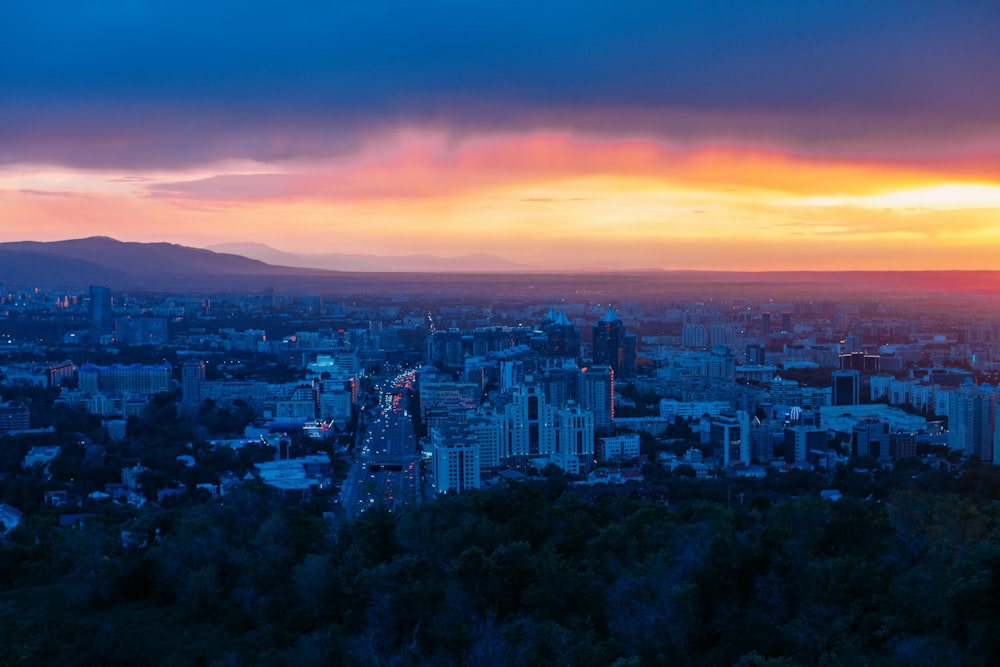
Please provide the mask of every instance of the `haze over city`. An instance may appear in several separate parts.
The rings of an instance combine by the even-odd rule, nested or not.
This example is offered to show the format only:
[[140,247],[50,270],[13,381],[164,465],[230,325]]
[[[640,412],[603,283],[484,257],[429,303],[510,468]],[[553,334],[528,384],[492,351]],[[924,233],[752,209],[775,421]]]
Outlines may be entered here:
[[629,5],[423,2],[415,5],[362,3],[308,4],[291,11],[265,3],[164,6],[119,2],[83,7],[73,3],[15,3],[0,23],[0,53],[11,66],[0,72],[0,241],[46,241],[102,235],[128,241],[165,241],[198,247],[254,241],[287,252],[455,256],[484,253],[530,269],[641,268],[726,270],[903,269],[993,269],[1000,240],[1000,106],[1000,40],[995,39],[1000,9],[993,3],[884,2],[742,3],[728,1]]

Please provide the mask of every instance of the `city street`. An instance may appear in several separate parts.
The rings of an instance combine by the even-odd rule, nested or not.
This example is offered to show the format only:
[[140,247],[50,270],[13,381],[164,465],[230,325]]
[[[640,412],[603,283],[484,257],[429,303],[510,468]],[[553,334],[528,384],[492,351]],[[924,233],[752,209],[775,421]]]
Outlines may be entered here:
[[377,406],[367,406],[359,423],[359,429],[363,423],[367,428],[355,448],[355,460],[342,487],[340,499],[347,518],[353,518],[372,507],[383,507],[395,512],[418,502],[420,477],[419,455],[411,418],[405,408],[405,392],[413,387],[414,371],[402,371],[378,384],[379,400]]

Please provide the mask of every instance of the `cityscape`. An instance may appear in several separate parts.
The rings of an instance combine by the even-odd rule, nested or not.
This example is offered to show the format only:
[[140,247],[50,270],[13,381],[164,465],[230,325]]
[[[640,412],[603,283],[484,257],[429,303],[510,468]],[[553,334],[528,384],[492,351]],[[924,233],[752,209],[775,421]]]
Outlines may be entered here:
[[0,13],[0,365],[0,665],[58,666],[631,667],[986,667],[1000,663],[1000,337],[1000,4],[910,0],[814,2],[480,3],[44,2],[9,1]]
[[[261,530],[305,530],[301,562],[287,548],[271,586],[325,586],[297,602],[269,601],[270,605],[332,604],[335,562],[345,557],[336,546],[357,532],[395,530],[402,545],[411,522],[464,511],[447,505],[481,497],[463,510],[475,517],[479,503],[542,502],[536,513],[576,503],[590,511],[669,512],[684,526],[701,503],[771,528],[778,511],[807,511],[828,540],[841,508],[862,525],[880,515],[903,540],[902,512],[932,512],[931,530],[952,510],[921,503],[946,501],[987,513],[1000,495],[1000,361],[1000,328],[993,294],[880,292],[812,300],[788,284],[774,286],[784,300],[751,297],[761,286],[701,284],[636,273],[605,292],[586,289],[561,299],[547,296],[565,284],[563,276],[497,279],[496,296],[459,282],[452,292],[434,294],[433,281],[406,294],[370,281],[363,294],[289,292],[124,292],[101,284],[72,289],[5,284],[0,302],[0,429],[4,460],[0,513],[6,590],[32,590],[33,571],[79,540],[116,565],[83,572],[79,563],[49,564],[84,606],[149,603],[202,626],[235,584],[220,581],[222,562],[203,568],[186,551],[211,538],[180,522],[211,522],[231,505],[268,519],[244,539],[259,540]],[[391,640],[358,637],[318,646],[275,646],[248,630],[247,647],[264,643],[275,662],[338,652],[350,663],[373,650],[379,663],[395,653]],[[650,643],[632,652],[622,642],[635,630],[608,617],[606,629],[587,631],[589,657],[571,656],[570,662],[602,660],[618,651],[640,657]],[[768,660],[759,648],[783,655],[787,645],[718,642],[722,660]],[[684,640],[652,643],[679,656],[713,636],[689,626]],[[478,644],[442,653],[431,633],[423,650],[435,660],[467,660]],[[672,578],[646,610],[653,624],[681,585]],[[122,653],[122,660],[159,660],[171,650],[145,647]],[[71,660],[58,652],[16,643],[9,646],[43,660]],[[267,611],[238,614],[258,633],[274,624]],[[549,660],[554,646],[535,636],[526,661]],[[497,630],[493,660],[508,660],[515,646]],[[165,589],[196,577],[211,576],[204,591]],[[503,612],[491,595],[482,602],[504,618],[517,618],[524,600]],[[290,629],[330,638],[314,618]],[[901,654],[910,649],[886,642],[860,651]],[[219,647],[196,642],[186,656],[217,654]],[[355,566],[371,568],[390,556],[371,553]],[[946,657],[988,647],[939,647]],[[94,661],[110,660],[103,648],[90,646]],[[559,531],[534,538],[542,550]],[[635,539],[664,520],[649,518]],[[366,607],[369,594],[356,593],[352,602]],[[416,607],[434,610],[435,593]],[[452,558],[471,556],[460,542]]]

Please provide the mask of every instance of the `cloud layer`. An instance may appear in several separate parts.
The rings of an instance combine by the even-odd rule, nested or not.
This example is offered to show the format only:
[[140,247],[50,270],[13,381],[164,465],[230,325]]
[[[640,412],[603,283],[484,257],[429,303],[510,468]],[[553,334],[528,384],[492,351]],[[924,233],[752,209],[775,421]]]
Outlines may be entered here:
[[279,160],[347,153],[395,127],[442,128],[456,135],[501,131],[567,130],[616,136],[648,134],[679,142],[736,141],[794,146],[813,153],[941,154],[974,146],[997,149],[1000,57],[1000,5],[989,2],[940,3],[915,0],[790,2],[723,0],[621,3],[595,2],[335,2],[146,3],[124,0],[97,3],[17,1],[0,22],[0,50],[9,66],[0,70],[0,101],[6,118],[0,129],[0,162],[41,162],[84,167],[175,167],[225,159]]
[[726,0],[638,2],[372,2],[99,2],[13,0],[0,13],[0,238],[49,240],[103,234],[128,240],[169,241],[198,245],[250,240],[297,252],[492,254],[535,266],[660,266],[666,268],[993,268],[1000,245],[1000,4],[995,2]]

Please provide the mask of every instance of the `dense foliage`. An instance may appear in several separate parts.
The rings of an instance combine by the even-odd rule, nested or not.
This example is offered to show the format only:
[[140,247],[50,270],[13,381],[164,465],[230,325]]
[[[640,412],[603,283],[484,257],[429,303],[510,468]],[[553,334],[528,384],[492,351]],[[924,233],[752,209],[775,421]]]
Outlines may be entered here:
[[75,528],[59,528],[55,512],[42,511],[8,534],[0,558],[0,664],[184,665],[188,664],[403,665],[834,665],[995,664],[1000,648],[1000,509],[990,501],[997,475],[985,468],[972,488],[946,490],[909,485],[892,490],[884,500],[846,496],[834,504],[813,495],[782,499],[772,494],[744,494],[742,504],[714,500],[725,481],[687,482],[689,499],[669,505],[624,494],[580,494],[558,479],[437,499],[400,516],[376,510],[335,529],[313,507],[281,504],[253,485],[219,499],[181,504],[171,509],[136,509],[110,504]]

